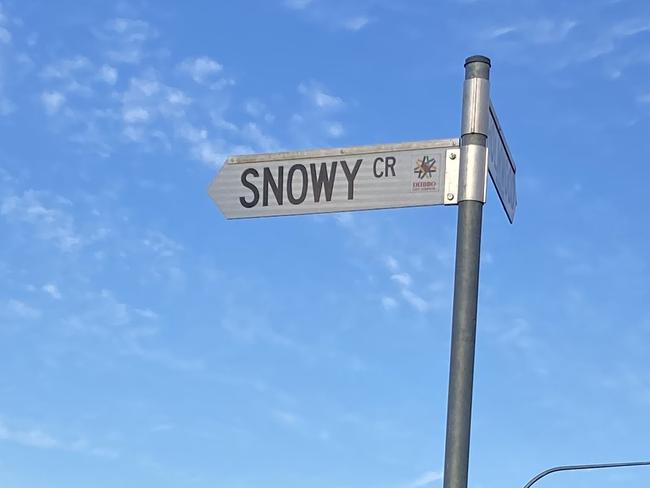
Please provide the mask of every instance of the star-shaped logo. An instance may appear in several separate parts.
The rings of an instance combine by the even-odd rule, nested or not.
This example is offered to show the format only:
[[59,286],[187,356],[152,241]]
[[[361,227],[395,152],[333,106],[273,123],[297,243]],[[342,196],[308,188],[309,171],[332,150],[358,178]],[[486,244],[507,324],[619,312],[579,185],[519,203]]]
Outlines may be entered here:
[[426,177],[431,178],[433,173],[437,171],[437,169],[435,166],[436,160],[428,156],[424,156],[416,161],[416,166],[413,172],[418,175],[418,179],[422,179]]

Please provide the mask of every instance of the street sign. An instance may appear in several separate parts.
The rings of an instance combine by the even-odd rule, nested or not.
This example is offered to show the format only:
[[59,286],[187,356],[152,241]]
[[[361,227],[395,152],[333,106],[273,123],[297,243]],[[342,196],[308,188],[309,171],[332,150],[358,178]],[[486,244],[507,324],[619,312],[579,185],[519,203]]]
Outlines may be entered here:
[[[276,216],[445,204],[455,204],[458,173],[458,139],[444,139],[381,145],[237,156],[229,157],[209,187],[209,194],[227,219],[269,216]],[[445,184],[445,171],[449,165],[449,175]]]
[[[478,55],[465,59],[460,138],[380,145],[229,157],[210,186],[209,193],[226,218],[244,218],[446,204],[458,206],[449,385],[443,488],[467,488],[469,461],[471,415],[478,297],[481,232],[487,180],[486,165],[509,220],[513,222],[517,201],[515,179],[516,168],[490,98],[490,58]],[[482,144],[487,136],[487,148]]]
[[489,173],[494,184],[504,209],[510,222],[513,223],[517,203],[516,188],[516,167],[494,108],[493,104],[490,102],[489,108],[490,116],[488,119],[488,136],[487,140],[488,150],[488,165]]

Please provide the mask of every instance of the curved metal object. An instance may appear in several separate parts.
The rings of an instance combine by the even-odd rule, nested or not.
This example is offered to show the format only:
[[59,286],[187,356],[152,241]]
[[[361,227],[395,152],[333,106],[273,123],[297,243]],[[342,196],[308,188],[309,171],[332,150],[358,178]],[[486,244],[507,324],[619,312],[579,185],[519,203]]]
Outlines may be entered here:
[[626,467],[643,466],[650,466],[650,461],[642,461],[638,462],[616,463],[593,464],[559,466],[548,469],[538,474],[529,481],[523,488],[530,488],[531,486],[542,478],[552,473],[561,471],[580,470],[598,469],[607,468]]

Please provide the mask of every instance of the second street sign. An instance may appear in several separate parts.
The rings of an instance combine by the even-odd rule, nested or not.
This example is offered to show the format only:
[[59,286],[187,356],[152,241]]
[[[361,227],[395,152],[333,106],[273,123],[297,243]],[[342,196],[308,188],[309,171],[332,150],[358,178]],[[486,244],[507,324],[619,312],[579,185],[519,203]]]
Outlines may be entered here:
[[[445,139],[380,145],[229,157],[210,186],[209,193],[226,218],[241,218],[304,214],[431,205],[456,202],[458,155],[458,139]],[[445,170],[450,173],[445,185]]]
[[488,164],[489,172],[509,221],[513,223],[517,204],[516,187],[516,167],[495,111],[494,107],[491,102],[489,107],[488,130]]

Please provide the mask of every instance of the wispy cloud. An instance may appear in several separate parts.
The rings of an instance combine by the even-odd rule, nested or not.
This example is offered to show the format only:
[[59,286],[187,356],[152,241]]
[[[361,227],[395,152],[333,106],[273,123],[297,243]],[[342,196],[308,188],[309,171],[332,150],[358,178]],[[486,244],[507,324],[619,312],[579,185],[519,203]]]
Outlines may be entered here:
[[397,307],[398,306],[398,302],[393,297],[387,296],[383,296],[382,295],[381,300],[382,305],[385,310],[391,310]]
[[12,37],[8,29],[3,26],[0,26],[0,43],[5,44],[10,44],[11,42]]
[[265,104],[259,100],[255,99],[248,99],[244,104],[244,111],[249,115],[257,119],[261,119],[267,122],[272,122],[275,120],[275,116],[269,112]]
[[401,285],[401,286],[408,287],[412,284],[412,280],[411,276],[407,273],[398,273],[391,275],[391,279]]
[[56,300],[61,300],[62,296],[58,288],[55,284],[51,283],[46,283],[48,284],[43,285],[42,290],[48,295],[52,298]]
[[317,108],[327,110],[343,108],[344,104],[341,98],[326,92],[320,84],[314,81],[310,81],[299,84],[298,91],[303,95]]
[[327,127],[327,131],[330,136],[334,138],[336,138],[341,137],[344,133],[345,132],[344,128],[342,124],[338,122],[331,122]]
[[97,75],[99,79],[106,83],[110,85],[114,85],[117,81],[118,77],[118,70],[112,66],[104,64],[100,67]]
[[362,29],[368,25],[371,21],[371,19],[363,15],[352,17],[343,20],[341,24],[346,30],[353,31],[358,31]]
[[285,0],[284,5],[290,9],[301,13],[301,15],[313,21],[328,27],[353,32],[359,31],[366,27],[372,20],[370,16],[363,10],[369,6],[358,3],[355,4],[346,2],[319,2],[312,0]]
[[408,488],[421,488],[425,487],[434,486],[437,482],[442,480],[443,476],[442,472],[433,470],[424,473],[416,479],[409,483]]
[[[303,109],[299,112],[294,113],[291,119],[291,126],[296,135],[301,134],[305,145],[322,145],[321,140],[334,139],[339,138],[345,134],[345,126],[338,120],[332,120],[333,116],[348,107],[346,103],[341,97],[333,94],[323,86],[323,84],[314,80],[299,83],[298,90],[302,100]],[[305,138],[306,133],[319,138],[315,140]]]
[[[43,86],[40,97],[44,110],[52,119],[57,131],[67,133],[70,140],[83,145],[105,157],[110,155],[116,145],[125,143],[134,145],[140,151],[169,153],[183,147],[189,157],[214,167],[221,166],[226,154],[278,150],[281,146],[269,132],[269,123],[276,119],[259,99],[249,98],[242,109],[257,120],[236,125],[225,118],[223,113],[230,95],[225,89],[235,83],[221,63],[207,56],[189,57],[178,62],[168,59],[161,60],[153,54],[157,47],[157,31],[145,21],[121,18],[109,21],[97,35],[99,43],[96,47],[110,63],[96,63],[84,55],[74,55],[48,63],[39,75]],[[315,88],[310,93],[323,110],[337,105],[340,100]],[[343,126],[329,120],[324,131],[330,138],[343,135]],[[119,62],[134,63],[133,67],[119,68]]]
[[186,59],[179,64],[179,70],[187,75],[197,83],[208,87],[212,89],[217,89],[234,84],[234,80],[227,78],[223,78],[219,75],[223,71],[223,66],[215,60],[205,56]]
[[33,428],[21,429],[10,426],[5,422],[0,420],[0,441],[11,443],[25,447],[50,450],[59,450],[73,452],[77,452],[94,456],[108,458],[114,458],[118,456],[118,452],[113,449],[95,446],[91,445],[89,442],[82,438],[68,441],[55,437],[39,428]]
[[277,421],[282,424],[286,426],[293,427],[299,426],[303,421],[297,414],[284,410],[274,410],[272,413],[272,417]]
[[15,107],[14,103],[10,100],[5,91],[5,74],[8,70],[7,53],[11,51],[12,35],[9,29],[9,17],[5,12],[1,3],[0,4],[0,116],[4,116],[8,115],[14,111]]
[[496,39],[513,38],[518,39],[535,44],[542,44],[557,43],[563,41],[578,24],[575,20],[538,19],[536,20],[528,20],[514,24],[494,27],[486,31],[483,35],[488,39]]
[[156,30],[147,22],[140,19],[116,18],[107,22],[101,30],[97,32],[97,36],[108,44],[107,56],[115,63],[124,63],[131,64],[140,63],[145,56],[145,50],[147,43],[156,38],[158,34]]
[[[204,361],[197,358],[183,358],[166,349],[159,346],[149,345],[144,344],[148,340],[157,339],[159,335],[159,330],[154,327],[138,327],[125,332],[123,339],[122,353],[132,356],[144,361],[153,363],[162,366],[167,369],[183,372],[195,372],[203,370],[205,367]],[[151,319],[158,318],[147,315],[146,318]],[[141,316],[142,315],[139,310],[134,311]]]
[[284,4],[290,9],[301,10],[305,9],[313,3],[313,0],[285,0]]
[[41,100],[48,115],[53,115],[57,113],[61,108],[64,104],[66,99],[65,95],[60,92],[56,91],[46,91],[41,94]]
[[3,309],[0,313],[3,316],[10,319],[17,319],[34,320],[40,318],[42,314],[41,310],[23,301],[15,299],[9,299],[4,304]]
[[28,190],[20,195],[12,194],[5,197],[0,203],[0,215],[13,223],[26,225],[32,228],[38,238],[51,242],[60,249],[66,251],[72,251],[82,247],[87,240],[78,230],[73,216],[68,210],[71,204],[68,200],[43,192],[38,192],[34,190]]

